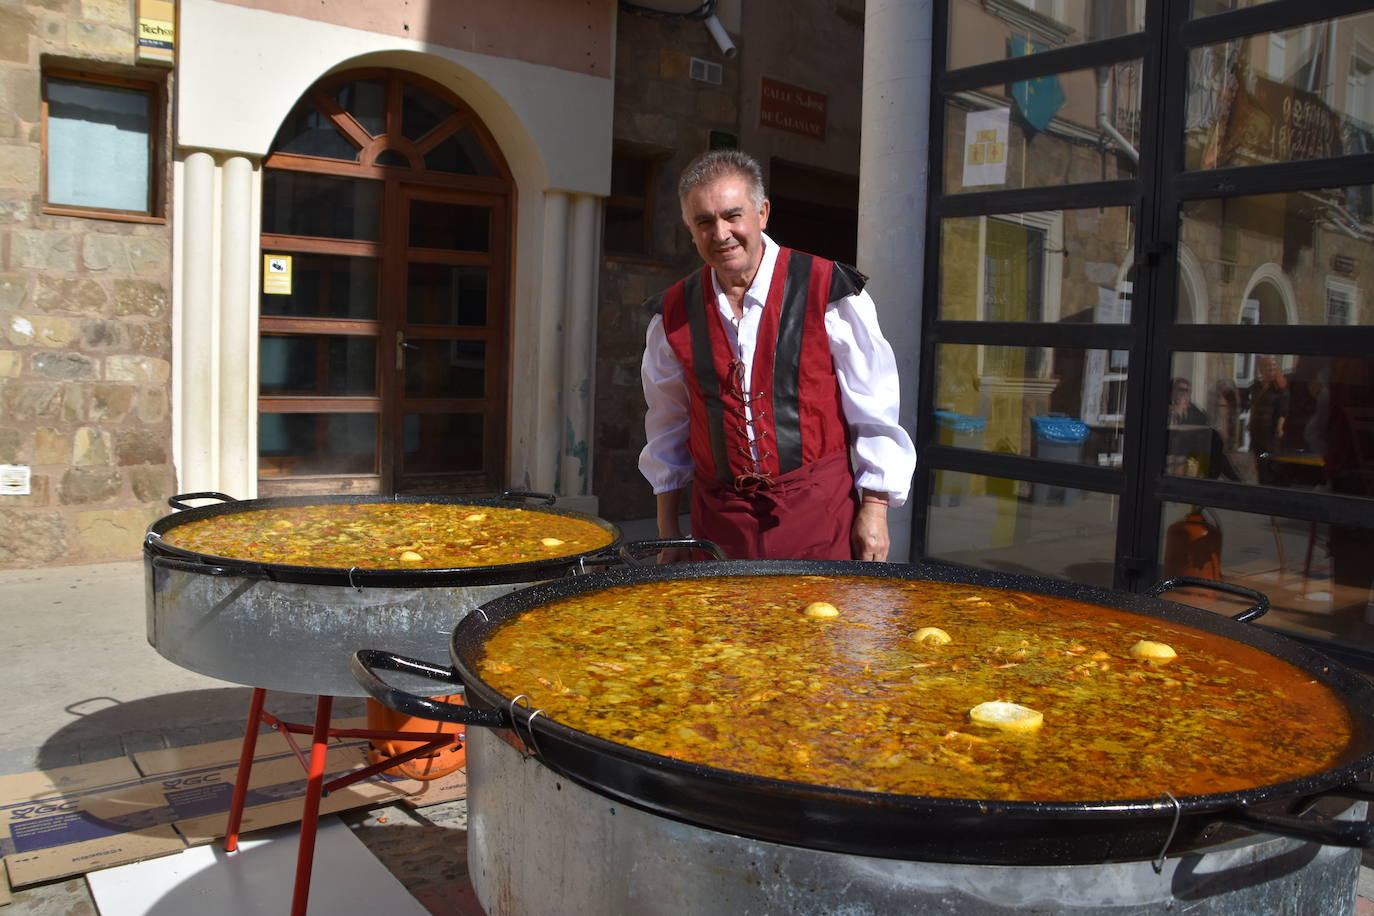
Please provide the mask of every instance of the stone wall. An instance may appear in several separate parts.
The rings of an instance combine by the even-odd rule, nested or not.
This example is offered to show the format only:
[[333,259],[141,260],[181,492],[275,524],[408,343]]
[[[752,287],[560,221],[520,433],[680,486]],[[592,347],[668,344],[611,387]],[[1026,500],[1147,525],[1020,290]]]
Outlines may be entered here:
[[[637,470],[637,460],[644,443],[642,395],[638,372],[649,317],[638,304],[701,264],[681,219],[676,192],[676,179],[689,160],[709,147],[712,131],[733,135],[743,149],[760,161],[767,181],[773,159],[857,177],[863,33],[863,0],[749,0],[732,34],[738,55],[725,59],[701,21],[652,19],[622,11],[617,22],[614,138],[618,145],[659,153],[650,257],[639,259],[606,257],[601,271],[594,480],[600,515],[618,521],[654,517],[653,493]],[[759,90],[762,76],[793,82],[828,97],[826,140],[806,138],[759,124]],[[692,57],[721,65],[719,85],[691,79],[689,67]]]
[[[739,67],[723,57],[701,22],[651,19],[622,12],[618,18],[614,134],[616,143],[657,154],[651,251],[646,258],[605,257],[600,277],[593,480],[601,516],[618,521],[655,516],[653,493],[636,466],[645,439],[643,427],[644,403],[638,374],[649,316],[640,303],[701,264],[681,220],[676,191],[677,177],[691,158],[708,148],[711,130],[738,134]],[[694,57],[722,64],[722,82],[718,85],[689,78],[690,59]],[[744,41],[735,35],[742,54]]]
[[[146,524],[167,511],[165,498],[175,491],[169,401],[171,338],[169,226],[164,224],[44,214],[41,180],[41,67],[45,65],[155,79],[167,78],[166,70],[134,68],[134,13],[132,0],[0,0],[0,463],[31,466],[32,495],[0,495],[0,568],[31,567],[136,558]],[[167,201],[165,152],[159,171]]]

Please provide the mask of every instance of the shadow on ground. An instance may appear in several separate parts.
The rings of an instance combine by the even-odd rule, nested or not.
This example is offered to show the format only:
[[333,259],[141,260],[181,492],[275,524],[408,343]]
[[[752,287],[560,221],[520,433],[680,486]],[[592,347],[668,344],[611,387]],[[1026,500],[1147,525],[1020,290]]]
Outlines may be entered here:
[[[49,736],[38,749],[37,768],[48,770],[137,752],[243,738],[252,692],[248,687],[226,687],[165,694],[125,703],[108,696],[92,696],[69,704],[65,709],[78,719]],[[316,698],[310,695],[268,691],[264,710],[285,721],[308,724],[314,720]],[[364,701],[358,698],[335,698],[332,720],[366,715]]]

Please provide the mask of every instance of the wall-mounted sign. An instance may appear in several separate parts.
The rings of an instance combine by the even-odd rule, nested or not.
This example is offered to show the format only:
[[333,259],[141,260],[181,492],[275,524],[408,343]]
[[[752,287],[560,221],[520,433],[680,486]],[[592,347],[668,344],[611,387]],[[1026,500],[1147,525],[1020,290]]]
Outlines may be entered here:
[[763,76],[760,99],[760,125],[791,132],[819,140],[825,140],[827,96],[823,94],[768,78]]
[[265,254],[263,270],[263,294],[282,294],[289,295],[292,291],[292,257],[288,255],[276,254]]
[[970,112],[966,119],[962,184],[966,187],[1006,184],[1007,150],[1009,135],[1009,109],[1002,108]]
[[171,0],[138,0],[138,12],[136,58],[141,63],[173,64],[175,56],[175,3]]

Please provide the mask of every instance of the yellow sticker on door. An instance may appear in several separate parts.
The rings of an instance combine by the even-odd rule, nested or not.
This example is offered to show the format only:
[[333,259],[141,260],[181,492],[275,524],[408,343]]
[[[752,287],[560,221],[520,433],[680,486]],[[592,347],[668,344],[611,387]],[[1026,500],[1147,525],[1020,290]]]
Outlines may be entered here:
[[292,291],[292,257],[288,255],[274,254],[265,254],[263,272],[263,294],[274,294],[289,295]]

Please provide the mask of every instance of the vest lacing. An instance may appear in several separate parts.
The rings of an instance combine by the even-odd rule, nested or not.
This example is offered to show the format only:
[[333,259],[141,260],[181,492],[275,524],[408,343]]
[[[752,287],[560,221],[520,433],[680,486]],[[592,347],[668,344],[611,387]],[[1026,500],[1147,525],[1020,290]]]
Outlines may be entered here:
[[[746,492],[774,486],[773,477],[763,469],[762,462],[773,457],[774,453],[764,449],[764,441],[768,435],[766,430],[755,436],[756,426],[751,427],[748,410],[757,402],[765,399],[765,393],[747,393],[743,387],[745,364],[741,359],[732,359],[727,368],[726,394],[733,399],[738,399],[738,405],[725,407],[725,412],[736,421],[736,430],[745,443],[733,446],[750,470],[735,476],[734,485],[735,491]],[[766,418],[767,412],[759,409],[752,412],[755,424]]]

